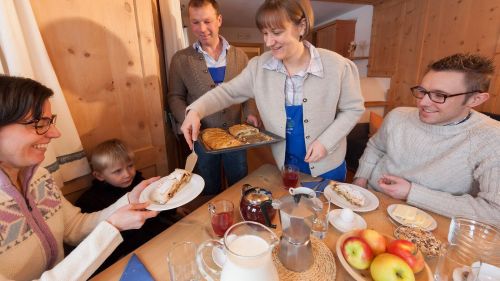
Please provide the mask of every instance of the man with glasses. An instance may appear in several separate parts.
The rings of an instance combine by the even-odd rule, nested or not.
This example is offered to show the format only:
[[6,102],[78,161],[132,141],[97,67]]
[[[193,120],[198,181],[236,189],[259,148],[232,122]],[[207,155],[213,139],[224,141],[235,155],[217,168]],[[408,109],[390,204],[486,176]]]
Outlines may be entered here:
[[431,64],[420,85],[411,88],[411,93],[416,99],[417,108],[404,107],[396,108],[387,115],[379,131],[369,141],[362,157],[353,183],[360,186],[373,188],[395,198],[405,200],[409,204],[450,217],[455,216],[474,217],[500,226],[500,123],[472,109],[484,103],[489,97],[488,89],[494,70],[492,61],[478,55],[462,54],[455,54]]

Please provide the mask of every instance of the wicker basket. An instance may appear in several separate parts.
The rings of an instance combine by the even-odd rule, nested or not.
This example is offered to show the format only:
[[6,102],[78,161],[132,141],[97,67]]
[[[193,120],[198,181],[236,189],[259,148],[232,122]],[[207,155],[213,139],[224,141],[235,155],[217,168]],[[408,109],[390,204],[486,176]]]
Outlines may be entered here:
[[314,259],[313,265],[307,270],[303,272],[296,272],[289,270],[283,266],[278,257],[278,247],[275,248],[273,252],[273,259],[279,274],[280,281],[305,281],[309,280],[314,281],[334,281],[336,276],[336,268],[334,255],[327,245],[320,240],[313,237],[311,237],[312,247]]

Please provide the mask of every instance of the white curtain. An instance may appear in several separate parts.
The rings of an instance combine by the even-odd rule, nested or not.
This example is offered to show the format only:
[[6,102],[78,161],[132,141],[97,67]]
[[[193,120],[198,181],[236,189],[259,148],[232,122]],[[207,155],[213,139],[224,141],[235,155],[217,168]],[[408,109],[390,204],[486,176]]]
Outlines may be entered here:
[[42,165],[52,172],[57,183],[62,187],[64,182],[90,173],[89,165],[84,153],[80,139],[62,91],[46,50],[29,0],[0,0],[0,72],[7,75],[27,77],[40,82],[54,91],[54,95],[50,100],[52,107],[52,112],[58,115],[57,126],[61,133],[61,137],[52,141],[46,153],[46,157]]
[[161,17],[164,43],[165,63],[168,69],[172,56],[178,51],[186,47],[187,45],[183,31],[183,28],[181,12],[181,5],[179,0],[159,0],[160,13]]
[[[181,11],[181,5],[179,0],[159,0],[159,6],[162,24],[164,47],[165,63],[167,74],[172,56],[178,51],[186,47],[187,45],[187,34],[184,33]],[[181,133],[180,128],[180,124],[177,123],[171,113],[167,111],[167,114],[171,128],[175,132],[176,138]],[[166,82],[165,87],[168,85],[168,81]]]

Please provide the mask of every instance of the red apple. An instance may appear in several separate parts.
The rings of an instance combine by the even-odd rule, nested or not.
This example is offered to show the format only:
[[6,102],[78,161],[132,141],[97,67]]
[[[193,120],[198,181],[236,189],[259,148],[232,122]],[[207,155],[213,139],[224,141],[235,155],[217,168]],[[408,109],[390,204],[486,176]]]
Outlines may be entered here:
[[415,277],[413,271],[405,261],[398,256],[386,253],[383,253],[375,257],[370,267],[371,278],[375,281],[414,281]]
[[365,242],[367,242],[370,247],[375,255],[377,255],[385,252],[386,250],[386,240],[384,236],[376,231],[372,229],[364,229],[359,232],[358,236],[362,238]]
[[348,237],[344,242],[341,249],[344,257],[351,266],[357,269],[363,270],[368,268],[373,258],[373,254],[371,249],[365,241],[358,237]]
[[422,253],[418,249],[416,245],[410,241],[406,240],[400,240],[394,240],[388,244],[387,252],[395,255],[403,259],[410,267],[415,274],[423,270],[425,263]]

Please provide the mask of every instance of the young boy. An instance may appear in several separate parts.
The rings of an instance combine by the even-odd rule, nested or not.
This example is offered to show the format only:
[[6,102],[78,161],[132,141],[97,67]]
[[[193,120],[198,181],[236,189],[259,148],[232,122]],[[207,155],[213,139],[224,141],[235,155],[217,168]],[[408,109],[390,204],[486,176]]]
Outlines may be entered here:
[[[136,171],[134,164],[134,153],[121,141],[117,139],[111,139],[100,144],[92,151],[91,162],[94,178],[93,185],[77,200],[75,205],[81,208],[82,212],[95,212],[107,207],[131,190],[144,179],[139,171]],[[157,217],[147,220],[142,229],[122,231],[122,235],[124,240],[112,254],[97,271],[98,272],[104,269],[149,240],[161,232],[174,223],[176,219],[168,212],[162,212]]]

